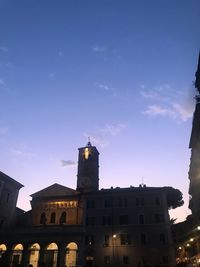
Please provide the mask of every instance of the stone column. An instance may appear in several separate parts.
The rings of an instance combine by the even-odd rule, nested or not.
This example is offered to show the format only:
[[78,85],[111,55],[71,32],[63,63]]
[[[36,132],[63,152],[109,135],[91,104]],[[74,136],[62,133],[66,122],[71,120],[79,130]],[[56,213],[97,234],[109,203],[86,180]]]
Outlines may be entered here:
[[58,244],[58,248],[57,263],[57,267],[63,267],[67,264],[65,262],[66,254],[66,249],[65,244],[61,243]]
[[29,256],[29,252],[28,248],[29,248],[28,244],[23,244],[23,248],[22,255],[21,265],[24,267],[28,266]]
[[46,244],[40,244],[39,256],[38,265],[39,267],[43,265],[42,264],[44,263],[44,256],[45,252]]

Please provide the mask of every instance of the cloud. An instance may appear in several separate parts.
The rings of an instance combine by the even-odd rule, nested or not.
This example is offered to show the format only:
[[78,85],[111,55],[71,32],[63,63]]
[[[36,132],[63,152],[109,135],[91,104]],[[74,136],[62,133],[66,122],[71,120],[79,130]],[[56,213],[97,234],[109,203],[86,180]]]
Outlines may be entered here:
[[120,134],[121,131],[125,128],[126,128],[126,124],[118,123],[116,124],[107,124],[106,123],[105,128],[104,127],[101,131],[104,133],[108,135],[115,136],[119,134]]
[[96,83],[95,82],[95,86],[106,91],[113,91],[111,92],[116,91],[116,89],[106,84]]
[[3,46],[0,46],[0,51],[4,53],[8,52],[8,48]]
[[145,86],[143,86],[141,92],[140,92],[142,97],[146,99],[146,101],[150,101],[154,103],[150,104],[147,104],[146,109],[146,110],[142,112],[142,114],[154,117],[159,116],[168,117],[179,121],[184,122],[191,118],[193,113],[194,107],[194,103],[192,95],[191,97],[191,92],[193,92],[193,89],[189,87],[181,90],[176,90],[171,86],[168,84],[164,84],[154,88],[153,89],[145,90]]
[[159,116],[157,115],[166,116],[173,117],[175,116],[174,111],[167,108],[164,108],[158,105],[149,105],[146,110],[142,112],[143,114],[151,116]]
[[74,161],[70,160],[60,160],[60,163],[62,167],[73,167],[77,165],[78,164]]
[[97,45],[96,45],[92,46],[92,48],[93,52],[97,53],[101,53],[106,51],[107,49],[103,46]]
[[119,135],[127,126],[126,124],[120,123],[114,123],[112,124],[107,124],[103,127],[98,129],[98,130],[93,133],[88,133],[88,132],[83,134],[86,138],[90,137],[90,139],[91,143],[99,146],[102,148],[104,148],[109,145],[109,139],[112,137]]

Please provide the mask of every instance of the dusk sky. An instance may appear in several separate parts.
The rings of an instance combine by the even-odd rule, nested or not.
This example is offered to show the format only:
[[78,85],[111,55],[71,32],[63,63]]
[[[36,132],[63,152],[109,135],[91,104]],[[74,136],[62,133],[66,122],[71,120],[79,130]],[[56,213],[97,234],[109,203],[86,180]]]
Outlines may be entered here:
[[89,135],[92,144],[100,151],[100,188],[137,186],[143,182],[148,186],[172,186],[181,190],[184,195],[185,205],[173,211],[172,217],[182,221],[190,212],[188,208],[188,174],[190,159],[189,140],[191,132],[195,90],[192,86],[195,76],[200,45],[200,0],[194,0],[49,0],[0,0],[0,170],[23,184],[24,188],[20,190],[18,206],[26,210],[30,209],[30,195],[54,183],[58,183],[71,188],[76,188],[78,148],[86,145]]

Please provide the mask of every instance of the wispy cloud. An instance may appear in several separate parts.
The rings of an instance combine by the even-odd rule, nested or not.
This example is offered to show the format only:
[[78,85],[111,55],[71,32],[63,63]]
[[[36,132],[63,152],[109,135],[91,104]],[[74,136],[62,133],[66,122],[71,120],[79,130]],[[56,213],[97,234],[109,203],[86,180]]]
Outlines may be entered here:
[[113,123],[111,124],[107,124],[103,127],[98,129],[94,132],[90,133],[84,133],[85,138],[90,137],[91,143],[99,146],[103,148],[109,145],[109,141],[111,137],[114,137],[120,134],[127,126],[126,124],[120,123]]
[[[148,101],[154,102],[151,104],[147,104],[145,111],[141,112],[145,115],[152,116],[150,117],[162,116],[169,117],[176,120],[184,122],[191,118],[193,113],[194,107],[194,103],[193,98],[191,95],[192,88],[183,89],[182,91],[178,90],[176,90],[171,86],[169,84],[165,84],[148,90],[145,90],[145,86],[141,87],[141,96],[146,99],[146,101],[150,102]],[[190,98],[188,98],[188,94],[190,91]]]
[[162,107],[158,105],[149,105],[146,110],[142,112],[143,114],[151,116],[158,116],[158,115],[171,117],[174,118],[175,116],[175,115],[174,111],[167,108]]
[[77,163],[75,161],[71,160],[60,160],[60,163],[62,167],[73,167],[77,165]]
[[107,50],[106,47],[98,45],[93,45],[92,47],[92,51],[96,53],[101,53],[106,51]]
[[0,46],[0,52],[6,53],[7,51],[8,53],[8,48],[3,46]]

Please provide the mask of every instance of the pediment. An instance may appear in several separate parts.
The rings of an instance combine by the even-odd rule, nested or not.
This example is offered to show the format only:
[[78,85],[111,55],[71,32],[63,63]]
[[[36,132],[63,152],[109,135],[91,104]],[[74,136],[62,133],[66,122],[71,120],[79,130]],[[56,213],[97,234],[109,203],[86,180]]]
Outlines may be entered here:
[[35,198],[40,197],[52,197],[73,196],[78,194],[79,192],[71,188],[70,188],[56,183],[39,191],[31,195],[31,197]]

